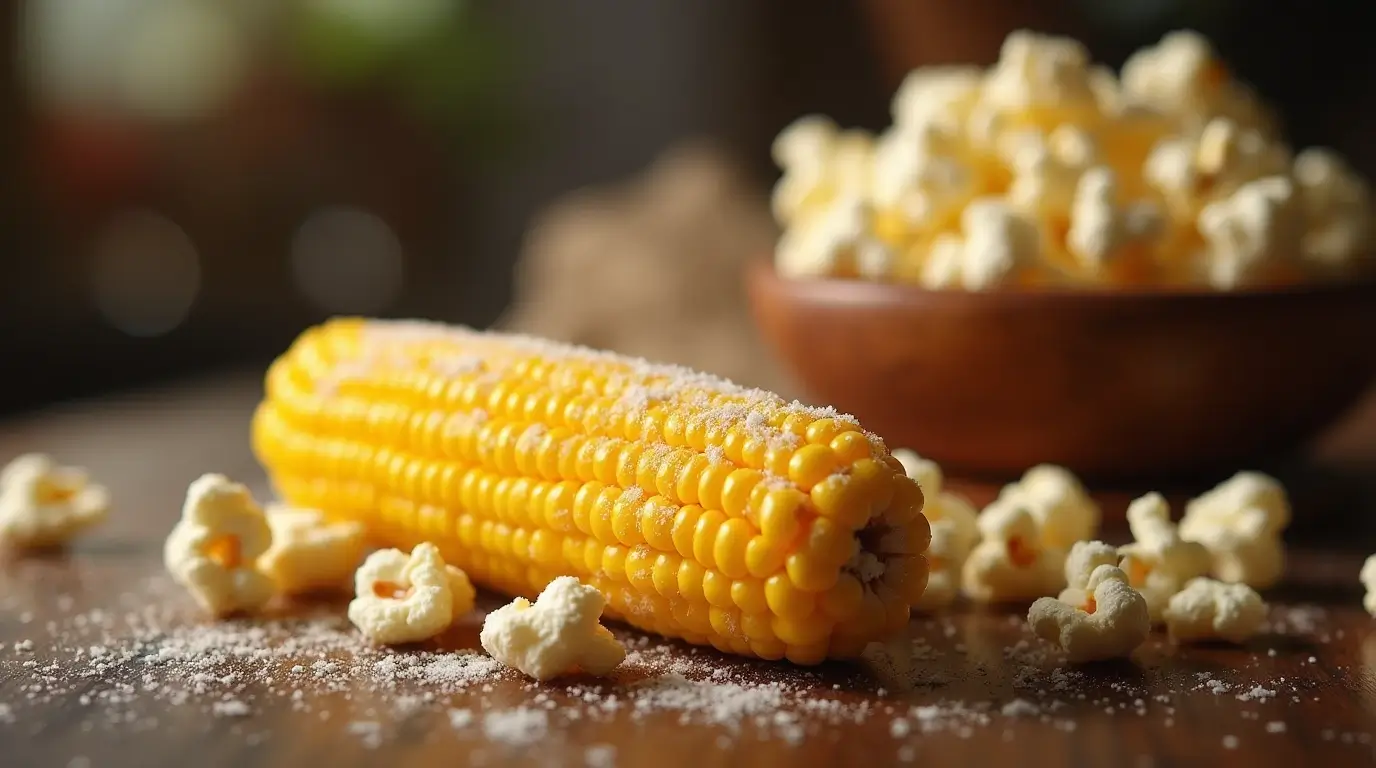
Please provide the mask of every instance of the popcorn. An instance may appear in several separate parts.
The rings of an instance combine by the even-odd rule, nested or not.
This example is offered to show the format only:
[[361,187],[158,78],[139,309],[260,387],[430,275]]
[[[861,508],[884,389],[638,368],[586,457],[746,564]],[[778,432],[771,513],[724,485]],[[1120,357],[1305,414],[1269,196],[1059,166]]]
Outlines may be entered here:
[[1328,267],[1341,267],[1358,258],[1368,256],[1371,250],[1369,221],[1372,214],[1372,202],[1368,186],[1335,152],[1322,148],[1311,148],[1302,151],[1295,157],[1292,174],[1307,221],[1306,233],[1303,238],[1302,253],[1307,260]]
[[465,573],[457,567],[446,565],[437,547],[429,542],[416,545],[410,554],[394,549],[379,550],[369,556],[355,574],[355,597],[348,606],[348,619],[376,644],[392,645],[423,641],[444,632],[456,618],[473,610],[476,592]]
[[1081,113],[1097,109],[1095,91],[1091,84],[1088,53],[1082,44],[1070,38],[1042,35],[1027,31],[1016,31],[1008,35],[1002,46],[999,59],[985,80],[981,104],[1006,112],[1033,113],[1040,111],[1054,111],[1057,115]]
[[1070,222],[1066,243],[1067,248],[1083,267],[1094,273],[1102,272],[1110,261],[1123,255],[1125,249],[1159,235],[1164,227],[1164,217],[1154,204],[1145,201],[1122,207],[1118,202],[1118,187],[1114,172],[1106,166],[1096,166],[1089,169],[1081,176],[1071,205]]
[[273,580],[258,569],[257,562],[271,544],[271,530],[262,510],[245,487],[217,474],[206,474],[190,484],[180,519],[164,543],[164,564],[174,580],[188,590],[199,605],[213,615],[219,617],[258,609],[270,599],[274,590]]
[[1057,598],[1061,602],[1087,611],[1094,599],[1090,582],[1091,577],[1100,565],[1117,566],[1119,561],[1118,549],[1099,541],[1082,541],[1074,543],[1065,561],[1064,571],[1066,582],[1066,587]]
[[333,590],[345,587],[363,557],[365,545],[365,529],[359,522],[330,520],[319,510],[294,508],[272,504],[267,510],[267,519],[272,535],[272,544],[258,562],[258,568],[272,578],[281,593],[291,595],[323,590]]
[[1021,602],[1056,593],[1064,583],[1065,551],[1046,547],[1033,514],[1026,508],[1007,498],[991,504],[979,515],[978,524],[983,539],[971,552],[962,569],[962,586],[968,597],[983,602]]
[[937,238],[932,245],[928,261],[921,274],[921,283],[928,288],[944,288],[958,285],[968,290],[984,290],[1015,280],[1035,264],[1039,249],[1039,235],[1036,226],[1013,210],[1008,204],[994,198],[980,198],[969,203],[960,217],[964,239],[948,233]]
[[882,277],[891,268],[892,253],[884,243],[869,233],[869,205],[856,197],[841,197],[829,204],[813,217],[786,231],[779,241],[776,252],[776,267],[781,275],[794,278],[817,277],[840,273],[856,273],[870,277]]
[[1072,605],[1057,599],[1045,597],[1036,600],[1029,609],[1028,622],[1035,634],[1043,639],[1056,644],[1065,651],[1070,662],[1079,663],[1129,656],[1149,635],[1151,624],[1146,603],[1142,596],[1129,586],[1126,575],[1114,565],[1100,564],[1092,573],[1084,586],[1088,594],[1083,605]]
[[778,136],[772,148],[773,158],[785,172],[773,191],[772,206],[776,217],[782,222],[791,223],[805,219],[840,196],[864,196],[870,187],[873,150],[873,142],[869,135],[859,131],[840,131],[831,120],[818,116],[807,116],[795,121]]
[[533,604],[521,598],[488,614],[484,622],[480,637],[482,646],[493,658],[539,681],[545,681],[561,676],[581,673],[604,677],[624,660],[626,652],[621,643],[598,621],[607,601],[597,589],[582,584],[574,577],[564,576],[551,580]]
[[1277,176],[1244,184],[1229,198],[1209,204],[1199,213],[1198,229],[1210,247],[1206,269],[1209,283],[1217,288],[1227,290],[1266,278],[1275,266],[1284,264],[1288,258],[1299,251],[1302,237],[1302,213],[1289,178]]
[[1175,31],[1164,36],[1156,46],[1144,48],[1130,56],[1123,65],[1121,76],[1121,94],[1127,101],[1153,108],[1184,122],[1187,128],[1193,123],[1220,116],[1231,118],[1241,124],[1268,133],[1274,129],[1274,121],[1247,87],[1231,78],[1206,38],[1194,31]]
[[1177,136],[1158,143],[1147,157],[1142,170],[1144,180],[1162,196],[1179,218],[1192,220],[1207,203],[1228,197],[1245,184],[1264,178],[1288,173],[1289,160],[1283,147],[1266,139],[1262,134],[1241,127],[1230,119],[1218,118],[1208,123],[1197,136]]
[[1041,540],[1049,548],[1067,551],[1075,542],[1093,539],[1100,523],[1100,510],[1074,475],[1062,467],[1045,464],[1030,468],[1018,482],[1004,487],[999,494],[999,501],[1007,501],[1024,507],[1030,511],[1040,531]]
[[892,113],[895,126],[904,129],[920,129],[933,124],[958,125],[978,100],[983,86],[984,74],[981,68],[973,66],[937,66],[913,70],[907,75],[895,93],[892,103]]
[[1147,603],[1154,624],[1162,622],[1169,599],[1192,579],[1207,575],[1211,567],[1211,557],[1207,548],[1198,543],[1185,540],[1171,521],[1168,504],[1159,493],[1150,493],[1133,501],[1127,509],[1127,519],[1135,541],[1118,549],[1123,558],[1121,566],[1128,576],[1129,583],[1142,594]]
[[1376,555],[1372,555],[1366,559],[1360,572],[1359,579],[1366,590],[1363,602],[1363,606],[1371,615],[1376,616]]
[[1256,633],[1267,617],[1267,606],[1256,592],[1244,583],[1229,584],[1202,577],[1193,579],[1178,593],[1171,598],[1164,613],[1164,618],[1170,638],[1176,642],[1223,640],[1241,644]]
[[931,541],[925,553],[928,562],[929,574],[927,585],[919,601],[912,606],[916,611],[932,611],[948,606],[954,601],[960,590],[962,567],[980,537],[976,512],[965,499],[955,494],[944,492],[942,471],[937,463],[922,458],[911,450],[897,449],[892,453],[903,465],[906,473],[922,487],[926,501],[923,511],[931,526]]
[[79,533],[104,520],[109,510],[109,494],[103,486],[91,483],[84,469],[60,466],[50,457],[42,454],[27,454],[16,458],[0,471],[0,543],[7,543],[18,548],[43,548],[60,546]]
[[941,228],[958,219],[961,209],[977,192],[977,176],[970,163],[961,156],[963,149],[960,138],[939,124],[926,124],[916,128],[891,131],[882,138],[876,150],[872,194],[875,208],[896,213],[909,228],[920,229]]
[[1189,503],[1178,529],[1180,537],[1203,544],[1211,552],[1213,576],[1225,582],[1245,583],[1257,589],[1270,587],[1280,580],[1284,569],[1284,552],[1281,533],[1290,521],[1290,507],[1284,490],[1275,479],[1258,472],[1239,472],[1228,480]]

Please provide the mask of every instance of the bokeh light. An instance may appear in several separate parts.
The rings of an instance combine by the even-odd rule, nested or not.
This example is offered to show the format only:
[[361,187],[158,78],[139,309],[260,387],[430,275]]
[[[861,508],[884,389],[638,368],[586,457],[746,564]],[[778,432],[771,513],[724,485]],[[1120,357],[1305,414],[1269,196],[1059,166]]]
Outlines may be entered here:
[[375,214],[356,208],[339,206],[319,209],[310,215],[297,231],[291,250],[291,263],[295,281],[302,292],[321,309],[333,313],[375,314],[386,308],[397,298],[404,284],[404,255],[400,240],[387,223]]
[[166,334],[180,325],[190,312],[200,288],[201,276],[200,258],[190,238],[184,230],[168,218],[152,211],[132,210],[116,214],[97,234],[93,246],[92,282],[96,306],[109,324],[132,336],[148,337]]

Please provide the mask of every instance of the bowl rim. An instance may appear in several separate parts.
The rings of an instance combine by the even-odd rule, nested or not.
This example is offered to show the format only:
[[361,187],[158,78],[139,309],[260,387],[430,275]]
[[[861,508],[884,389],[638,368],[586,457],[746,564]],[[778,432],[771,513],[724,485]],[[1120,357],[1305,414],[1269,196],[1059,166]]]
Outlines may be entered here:
[[1323,297],[1345,297],[1355,294],[1370,294],[1376,299],[1376,274],[1350,279],[1335,279],[1226,291],[1201,286],[1160,288],[1141,287],[1107,288],[1021,287],[991,291],[935,290],[908,283],[881,282],[856,278],[812,277],[784,277],[777,272],[772,257],[758,257],[747,263],[747,272],[755,279],[765,278],[790,286],[791,292],[814,301],[842,304],[893,304],[915,299],[927,300],[968,301],[973,297],[994,297],[1003,302],[1073,301],[1086,302],[1246,302]]

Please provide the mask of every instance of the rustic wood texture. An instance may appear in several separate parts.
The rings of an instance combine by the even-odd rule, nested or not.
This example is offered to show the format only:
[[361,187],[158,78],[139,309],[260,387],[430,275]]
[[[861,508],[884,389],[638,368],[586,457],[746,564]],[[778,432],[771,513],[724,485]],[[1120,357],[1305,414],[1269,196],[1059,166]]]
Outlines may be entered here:
[[1036,291],[987,293],[925,291],[919,287],[848,280],[786,281],[761,260],[748,271],[752,302],[763,333],[816,399],[852,413],[895,445],[907,445],[956,471],[1008,478],[1041,461],[1061,464],[1090,477],[1152,479],[1268,463],[1286,457],[1360,397],[1376,368],[1376,282],[1241,293]]
[[[599,715],[580,695],[590,681],[534,686],[508,676],[425,702],[426,683],[327,691],[327,679],[305,673],[285,682],[304,693],[299,703],[245,661],[237,683],[211,682],[209,695],[170,699],[166,670],[146,678],[142,655],[157,656],[158,637],[122,665],[83,678],[105,649],[74,654],[73,647],[122,647],[128,613],[144,602],[170,616],[162,630],[169,636],[202,622],[161,574],[160,542],[175,519],[186,484],[202,471],[218,471],[249,480],[263,494],[263,479],[247,450],[247,419],[258,395],[254,378],[228,378],[67,408],[0,426],[0,460],[26,450],[44,450],[87,467],[110,486],[118,505],[109,523],[61,555],[0,559],[0,765],[13,766],[429,765],[809,766],[866,764],[1146,766],[1199,765],[1349,765],[1376,760],[1376,624],[1362,611],[1356,575],[1366,549],[1376,549],[1367,521],[1376,505],[1348,509],[1326,538],[1295,545],[1290,583],[1272,597],[1272,629],[1245,647],[1176,648],[1156,636],[1130,661],[1085,668],[1058,684],[1056,659],[1026,633],[1017,611],[959,608],[944,617],[915,619],[909,630],[922,650],[909,675],[869,665],[830,665],[810,671],[651,642],[594,698],[635,698],[633,685],[666,664],[690,677],[743,681],[746,690],[776,681],[787,686],[785,712],[794,698],[835,700],[841,723],[818,710],[756,722],[756,713],[704,725],[672,708],[638,714],[630,705]],[[1331,467],[1376,469],[1376,404],[1374,397],[1318,452]],[[549,730],[532,744],[514,746],[484,735],[484,715],[549,700]],[[429,649],[476,648],[476,624],[471,621]],[[217,716],[213,705],[226,690],[250,705],[242,717]],[[273,610],[277,617],[340,612],[339,603]],[[471,709],[476,724],[455,728],[446,713],[452,708]],[[304,650],[298,662],[308,669],[322,659]],[[618,631],[636,646],[647,643],[638,633]],[[1036,711],[1019,713],[1015,698],[1029,701]],[[327,656],[347,663],[347,650]],[[1275,696],[1250,694],[1258,685]],[[1298,507],[1301,522],[1314,511]]]

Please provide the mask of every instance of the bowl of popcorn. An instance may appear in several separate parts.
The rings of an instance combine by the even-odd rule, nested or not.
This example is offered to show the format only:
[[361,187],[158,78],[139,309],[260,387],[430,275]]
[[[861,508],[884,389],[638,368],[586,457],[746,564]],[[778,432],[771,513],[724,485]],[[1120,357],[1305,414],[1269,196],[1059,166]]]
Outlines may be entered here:
[[916,69],[893,98],[893,125],[879,136],[838,128],[824,117],[803,117],[780,133],[773,152],[784,172],[771,201],[782,231],[772,263],[755,263],[749,275],[752,304],[762,332],[814,396],[856,414],[888,439],[971,475],[1005,476],[1047,460],[1094,477],[1147,477],[1202,472],[1289,455],[1361,396],[1376,369],[1376,290],[1369,186],[1333,150],[1289,147],[1277,120],[1249,87],[1232,77],[1204,37],[1177,31],[1128,58],[1120,73],[1095,65],[1075,40],[1015,31],[992,67],[957,66]]

